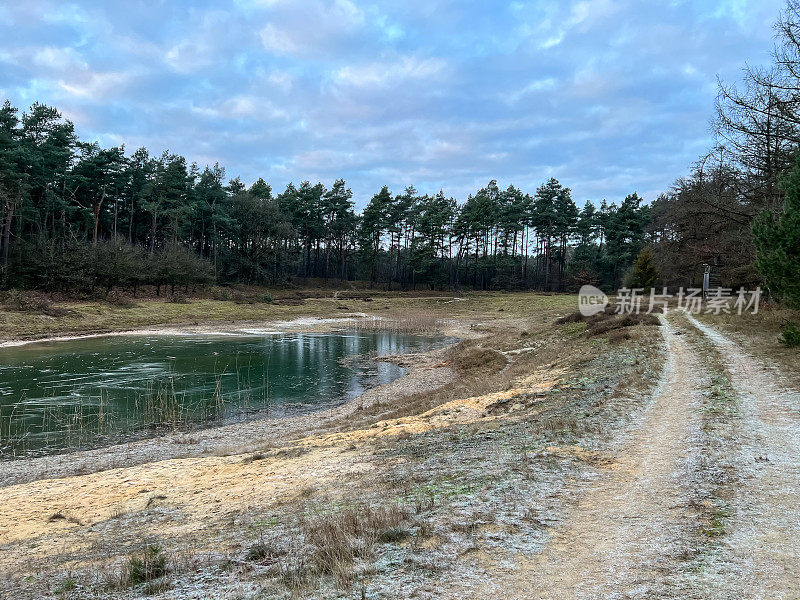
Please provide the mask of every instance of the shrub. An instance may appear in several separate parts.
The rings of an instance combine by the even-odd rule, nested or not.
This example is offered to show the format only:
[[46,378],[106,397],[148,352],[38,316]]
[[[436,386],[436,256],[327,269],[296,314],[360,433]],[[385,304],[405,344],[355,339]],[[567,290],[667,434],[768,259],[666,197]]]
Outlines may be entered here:
[[613,342],[619,342],[632,339],[630,332],[624,329],[618,329],[611,332],[609,336],[609,340]]
[[218,286],[214,286],[211,291],[211,296],[214,300],[221,301],[228,301],[232,299],[232,294],[230,289]]
[[127,567],[126,579],[130,586],[135,586],[164,576],[167,572],[167,563],[166,558],[159,546],[155,545],[148,545],[141,553],[130,557]]
[[586,333],[589,336],[594,336],[620,329],[637,325],[654,326],[658,326],[661,324],[658,318],[654,314],[640,313],[636,313],[612,315],[605,313],[600,314],[604,316],[598,319],[599,315],[589,318]]
[[626,287],[633,288],[642,288],[646,290],[653,288],[656,282],[658,275],[653,263],[653,255],[650,247],[645,247],[638,255],[631,271],[626,276],[627,281],[625,283]]
[[274,302],[274,299],[270,292],[266,292],[262,297],[262,302],[270,304]]
[[205,284],[213,280],[212,265],[188,249],[178,244],[169,244],[156,255],[153,261],[151,278],[155,282],[158,288],[165,285],[174,293],[176,287],[183,287],[187,292],[190,285]]
[[[646,312],[617,314],[613,306],[609,306],[602,312],[586,318],[579,311],[556,319],[558,324],[565,324],[586,322],[586,335],[593,336],[636,325],[659,326],[660,322],[657,316]],[[613,339],[618,342],[623,339],[629,339],[620,334]]]
[[585,320],[587,318],[581,313],[577,311],[567,315],[559,317],[556,321],[557,324],[563,324],[580,322]]
[[7,294],[4,304],[8,310],[18,312],[31,312],[45,314],[52,316],[58,316],[62,315],[67,311],[53,307],[52,302],[49,297],[34,292],[30,292],[14,289]]
[[781,340],[787,347],[796,347],[800,346],[800,327],[793,323],[786,323],[781,328]]
[[234,303],[239,304],[245,304],[252,303],[252,300],[243,293],[239,291],[233,291],[232,295],[232,299]]
[[390,527],[378,532],[377,541],[381,543],[398,543],[403,541],[410,537],[411,533],[407,529],[400,527]]
[[175,291],[170,297],[168,301],[175,304],[189,304],[189,302],[185,295],[179,291]]
[[53,593],[60,595],[76,590],[77,585],[75,580],[71,578],[68,578],[64,580],[53,589]]
[[108,303],[121,308],[132,308],[136,306],[136,304],[133,299],[118,290],[111,290],[106,297],[106,300]]
[[272,559],[284,555],[285,553],[263,542],[257,542],[250,547],[245,555],[245,560],[253,562],[263,561],[267,559]]
[[124,242],[114,241],[98,242],[88,250],[88,262],[94,284],[109,293],[115,286],[136,286],[140,284],[147,269],[147,257],[141,248]]
[[452,364],[456,370],[463,373],[486,372],[497,372],[507,365],[507,359],[503,354],[495,350],[486,348],[476,347],[470,347],[464,350],[456,352],[452,359]]

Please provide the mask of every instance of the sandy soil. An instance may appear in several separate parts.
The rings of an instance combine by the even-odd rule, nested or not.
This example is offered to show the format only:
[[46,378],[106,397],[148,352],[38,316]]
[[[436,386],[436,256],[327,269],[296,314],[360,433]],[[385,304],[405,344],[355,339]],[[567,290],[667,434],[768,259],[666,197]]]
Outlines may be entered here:
[[774,369],[767,368],[717,331],[690,318],[691,322],[721,351],[740,402],[737,448],[727,461],[737,466],[736,493],[730,504],[731,514],[717,543],[698,548],[697,531],[701,515],[690,500],[701,460],[699,446],[703,387],[708,384],[702,358],[671,324],[662,328],[670,351],[663,379],[649,406],[633,422],[629,431],[623,432],[612,463],[580,499],[563,522],[555,527],[542,553],[516,557],[512,568],[495,568],[492,580],[467,595],[471,598],[545,599],[644,598],[713,598],[717,599],[800,598],[800,538],[796,534],[800,525],[800,398]]
[[621,436],[611,462],[600,479],[581,499],[564,522],[555,528],[543,552],[530,558],[520,557],[513,570],[502,573],[484,589],[476,591],[471,598],[534,598],[538,599],[648,597],[663,587],[659,581],[669,571],[671,562],[682,553],[682,540],[687,539],[695,518],[686,503],[681,481],[698,425],[697,412],[700,393],[700,379],[693,371],[694,357],[688,345],[668,323],[663,328],[669,352],[662,380],[650,403]]
[[691,318],[692,323],[706,335],[722,353],[732,381],[740,396],[740,424],[739,449],[735,458],[739,475],[735,496],[731,504],[732,513],[720,546],[708,562],[702,581],[705,594],[709,597],[724,599],[769,598],[800,598],[800,452],[800,394],[789,388],[788,383],[776,369],[767,367],[747,353],[741,346],[712,328]]

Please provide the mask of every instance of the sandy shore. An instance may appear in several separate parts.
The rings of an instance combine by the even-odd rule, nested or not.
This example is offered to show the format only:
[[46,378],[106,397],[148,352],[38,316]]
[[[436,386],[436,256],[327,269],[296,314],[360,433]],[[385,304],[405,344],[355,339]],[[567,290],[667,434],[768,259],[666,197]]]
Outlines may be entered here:
[[195,325],[170,325],[112,331],[108,330],[82,334],[16,339],[0,339],[0,348],[21,346],[36,343],[65,341],[103,337],[120,336],[179,335],[201,334],[206,335],[263,335],[290,332],[325,332],[340,328],[357,319],[367,317],[366,313],[349,313],[340,317],[333,318],[313,317],[301,317],[293,320],[273,321],[249,321],[214,323]]

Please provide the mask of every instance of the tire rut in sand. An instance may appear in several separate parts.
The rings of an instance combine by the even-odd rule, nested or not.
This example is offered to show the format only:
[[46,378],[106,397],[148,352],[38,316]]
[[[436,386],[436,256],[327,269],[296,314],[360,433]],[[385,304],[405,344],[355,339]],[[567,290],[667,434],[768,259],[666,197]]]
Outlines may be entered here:
[[616,449],[615,468],[607,471],[570,511],[568,519],[554,528],[551,539],[541,554],[528,558],[520,558],[512,572],[497,573],[492,583],[474,597],[557,599],[572,598],[637,598],[670,597],[671,577],[679,572],[678,563],[696,522],[687,500],[688,492],[682,487],[699,425],[698,411],[701,404],[702,372],[697,372],[698,357],[665,318],[662,329],[668,349],[667,360],[661,382],[648,406],[633,423],[625,439]]
[[758,598],[779,599],[800,598],[800,471],[800,395],[791,390],[776,370],[768,368],[750,355],[737,343],[690,316],[691,323],[714,343],[723,357],[733,385],[739,395],[740,418],[738,448],[733,461],[739,474],[735,496],[731,504],[731,515],[718,549],[709,559],[699,581],[705,597],[729,600]]

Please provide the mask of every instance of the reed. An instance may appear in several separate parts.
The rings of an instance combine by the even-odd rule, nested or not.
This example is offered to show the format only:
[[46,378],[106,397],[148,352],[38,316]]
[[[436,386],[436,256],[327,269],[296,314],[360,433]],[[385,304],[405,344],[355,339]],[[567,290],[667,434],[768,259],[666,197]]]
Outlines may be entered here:
[[[97,446],[111,441],[168,431],[183,431],[212,422],[220,422],[233,411],[244,412],[258,406],[253,395],[249,372],[244,377],[236,371],[236,390],[224,392],[223,379],[227,372],[215,373],[215,389],[208,398],[190,399],[185,392],[176,391],[174,375],[170,374],[148,381],[144,393],[138,393],[124,402],[111,403],[108,390],[101,390],[97,396],[89,397],[78,396],[71,404],[66,405],[53,394],[51,402],[40,405],[30,405],[24,396],[17,402],[9,406],[0,406],[0,460]],[[268,405],[268,385],[264,374],[262,403]]]
[[380,331],[410,334],[426,334],[433,335],[441,332],[448,322],[438,317],[435,313],[421,311],[410,316],[394,317],[365,316],[352,319],[348,324],[353,329],[357,331],[373,332]]

